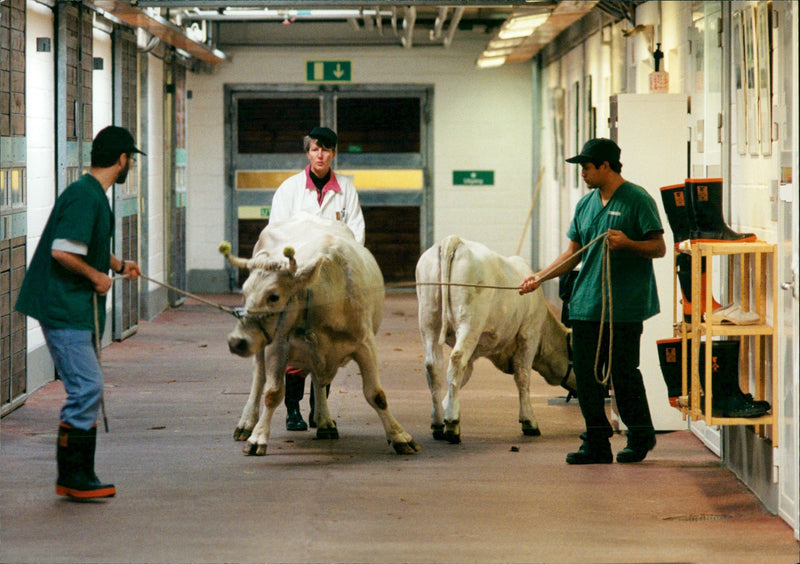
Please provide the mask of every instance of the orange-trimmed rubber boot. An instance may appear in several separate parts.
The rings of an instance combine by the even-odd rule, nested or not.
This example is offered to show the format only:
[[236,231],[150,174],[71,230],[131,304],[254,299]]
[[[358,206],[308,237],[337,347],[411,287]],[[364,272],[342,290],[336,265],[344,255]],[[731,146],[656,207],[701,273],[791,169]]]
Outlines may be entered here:
[[57,451],[58,477],[56,483],[56,494],[82,500],[115,496],[116,492],[114,485],[100,482],[94,471],[94,456],[96,441],[96,427],[88,431],[74,428],[61,422],[58,430]]
[[692,204],[687,207],[693,214],[696,227],[701,234],[691,237],[695,239],[700,238],[705,239],[744,242],[757,241],[755,233],[739,233],[732,230],[725,221],[722,212],[723,178],[686,178],[685,183],[685,197]]

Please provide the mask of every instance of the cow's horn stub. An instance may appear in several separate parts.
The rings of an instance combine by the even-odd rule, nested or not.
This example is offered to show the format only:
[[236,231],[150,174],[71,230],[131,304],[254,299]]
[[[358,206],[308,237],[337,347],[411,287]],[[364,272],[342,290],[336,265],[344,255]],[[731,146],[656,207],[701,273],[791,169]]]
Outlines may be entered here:
[[232,249],[232,247],[231,243],[227,241],[224,241],[219,244],[218,248],[219,252],[225,256],[229,255]]
[[294,256],[295,252],[294,248],[290,246],[285,247],[283,252],[284,256],[288,258],[289,262],[289,271],[292,275],[296,272],[297,268],[297,264]]

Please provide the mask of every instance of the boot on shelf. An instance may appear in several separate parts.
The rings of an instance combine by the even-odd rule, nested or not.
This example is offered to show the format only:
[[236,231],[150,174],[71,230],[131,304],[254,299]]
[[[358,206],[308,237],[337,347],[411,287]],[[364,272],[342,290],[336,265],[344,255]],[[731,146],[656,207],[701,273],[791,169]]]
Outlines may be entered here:
[[[748,418],[759,417],[767,414],[771,407],[768,401],[760,400],[754,400],[752,395],[743,393],[739,385],[739,364],[740,340],[726,340],[724,341],[713,341],[712,348],[712,412],[715,417],[739,417]],[[701,356],[699,360],[699,367],[702,376],[705,371],[705,355],[704,346],[701,346]]]
[[679,184],[661,187],[660,192],[668,223],[673,234],[673,239],[676,246],[682,241],[693,238],[692,235],[697,230],[690,217],[687,208],[684,188],[684,184]]
[[685,207],[692,215],[699,236],[694,238],[742,242],[749,242],[758,239],[754,233],[736,233],[725,222],[722,211],[723,187],[723,178],[711,178],[703,179],[687,178],[685,182],[685,198],[689,205]]
[[[685,323],[691,323],[692,309],[692,282],[691,263],[692,259],[690,255],[683,253],[679,253],[676,258],[677,274],[682,296],[682,310]],[[700,314],[701,318],[705,314],[706,292],[709,291],[706,275],[705,260],[704,256],[701,261],[701,289]],[[722,308],[722,305],[712,296],[712,312]]]
[[[712,412],[715,417],[759,417],[768,413],[771,408],[770,403],[764,400],[754,400],[752,395],[742,392],[738,380],[740,342],[735,339],[725,341],[713,341],[712,350]],[[678,407],[678,399],[682,394],[681,367],[682,355],[682,340],[677,338],[657,340],[658,353],[663,377],[667,387],[670,406]],[[705,341],[700,346],[699,368],[702,388],[704,389],[705,367]],[[691,348],[687,352],[687,369],[691,368]],[[687,394],[691,394],[691,378],[687,382]]]
[[[671,338],[657,341],[658,356],[663,378],[667,388],[667,393],[670,405],[675,408],[680,409],[679,399],[682,394],[682,338]],[[691,380],[687,378],[687,383],[690,389]]]

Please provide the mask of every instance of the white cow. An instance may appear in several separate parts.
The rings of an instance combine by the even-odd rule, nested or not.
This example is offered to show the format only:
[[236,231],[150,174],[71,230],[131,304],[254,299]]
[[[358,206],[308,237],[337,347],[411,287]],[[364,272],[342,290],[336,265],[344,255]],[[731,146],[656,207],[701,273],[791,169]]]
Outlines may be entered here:
[[[318,438],[338,439],[338,432],[329,412],[325,390],[341,367],[352,359],[359,365],[363,383],[363,392],[368,402],[377,412],[384,426],[386,437],[397,453],[413,454],[419,447],[391,414],[379,379],[375,335],[382,318],[384,295],[383,277],[372,254],[355,240],[347,227],[340,223],[303,214],[280,224],[270,224],[262,232],[249,260],[232,256],[220,248],[234,266],[249,269],[250,273],[243,286],[244,304],[237,327],[228,335],[228,344],[232,353],[245,357],[255,355],[251,391],[234,434],[236,440],[248,440],[244,450],[246,454],[265,455],[272,416],[285,394],[284,372],[287,364],[311,371],[316,401],[315,416]],[[266,382],[265,408],[259,417],[259,403]]]
[[[521,297],[515,290],[482,288],[447,284],[468,284],[486,286],[515,287],[533,273],[522,257],[504,257],[479,243],[450,236],[421,255],[416,267],[420,333],[425,349],[425,367],[433,405],[431,423],[434,438],[460,443],[460,417],[459,390],[469,381],[476,358],[485,357],[504,373],[513,374],[519,396],[519,418],[524,435],[540,435],[529,397],[530,371],[532,367],[552,385],[560,384],[571,390],[575,386],[569,358],[568,330],[548,308],[540,290]],[[443,402],[443,346],[445,342],[452,347],[447,372],[448,392]]]

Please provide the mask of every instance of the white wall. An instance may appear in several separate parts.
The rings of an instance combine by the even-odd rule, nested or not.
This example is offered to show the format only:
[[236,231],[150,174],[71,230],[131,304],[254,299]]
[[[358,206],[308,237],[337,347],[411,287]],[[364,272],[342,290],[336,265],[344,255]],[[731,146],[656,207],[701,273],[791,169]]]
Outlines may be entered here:
[[[26,81],[27,201],[27,254],[29,263],[37,246],[55,200],[55,118],[53,101],[55,97],[53,15],[51,10],[36,2],[27,1],[26,37]],[[28,351],[44,346],[44,338],[37,321],[28,317]],[[36,38],[51,38],[51,52],[36,52]],[[36,377],[32,373],[29,378]]]
[[112,93],[113,89],[112,58],[112,43],[110,34],[103,30],[93,28],[93,58],[103,58],[103,70],[92,70],[92,117],[93,137],[103,128],[113,123],[113,104]]
[[[146,105],[142,110],[148,118],[147,133],[148,137],[147,150],[147,177],[148,189],[147,193],[148,225],[141,227],[147,230],[148,238],[147,276],[160,281],[167,280],[166,270],[165,233],[164,162],[164,66],[163,60],[151,55],[147,59],[148,71]],[[148,291],[154,291],[162,287],[148,281]]]
[[[687,132],[699,125],[694,119],[716,120],[716,112],[721,111],[734,127],[729,139],[723,139],[722,152],[693,154],[693,165],[699,165],[707,171],[720,170],[725,180],[726,199],[730,202],[723,211],[728,224],[736,231],[756,233],[761,240],[791,246],[791,241],[778,241],[777,218],[773,209],[780,172],[780,147],[773,141],[772,155],[754,154],[749,150],[742,156],[736,144],[736,104],[731,91],[732,103],[726,106],[709,84],[708,67],[703,76],[695,74],[691,58],[695,52],[689,49],[689,27],[692,23],[692,2],[665,1],[645,3],[637,8],[635,23],[656,26],[655,41],[660,41],[665,54],[664,67],[670,74],[670,92],[694,96],[695,111],[686,121]],[[544,110],[541,159],[547,166],[554,162],[554,150],[549,147],[553,134],[552,88],[557,87],[568,89],[580,75],[592,74],[598,112],[598,135],[608,135],[606,120],[607,101],[619,79],[614,74],[615,62],[604,59],[606,45],[631,24],[623,23],[613,27],[610,37],[600,30],[583,44],[542,70]],[[540,268],[547,265],[564,247],[564,236],[569,218],[565,220],[564,206],[575,202],[572,194],[565,198],[564,189],[579,194],[568,175],[559,186],[555,173],[549,173],[543,192],[539,248]],[[726,456],[745,482],[767,503],[771,503],[773,485],[767,443],[760,440],[757,449],[741,449],[736,444],[751,444],[738,438],[747,434],[744,427],[726,427],[726,432],[738,440],[726,441],[736,452]],[[646,93],[649,89],[647,75],[653,70],[651,58],[641,37],[635,35],[625,40],[625,92]],[[643,154],[640,147],[623,147],[622,162],[656,158],[654,154]],[[566,120],[565,157],[569,156],[572,140],[572,111],[567,95],[565,107]],[[658,115],[650,121],[645,120],[640,126],[658,136],[660,129]],[[675,176],[664,180],[663,185],[679,182],[685,177],[686,170],[675,170]],[[755,2],[721,3],[724,10],[753,6]],[[796,53],[783,53],[773,44],[773,61],[783,57],[797,57]],[[798,142],[796,132],[791,147],[796,161]],[[714,295],[721,294],[722,280],[715,280]],[[773,104],[777,104],[776,92],[779,87],[773,78]],[[672,279],[658,280],[659,285],[672,285]],[[797,452],[786,454],[793,460],[797,460]],[[704,132],[707,141],[710,130],[707,123]],[[643,363],[657,361],[645,357],[643,352]],[[662,311],[672,306],[662,301]],[[796,479],[796,473],[784,479]],[[729,49],[730,45],[723,45],[723,52]],[[789,26],[785,20],[778,25]],[[604,42],[597,41],[604,34]]]
[[[526,64],[511,65],[500,69],[479,71],[473,64],[487,40],[455,41],[450,49],[438,48],[331,48],[322,53],[317,49],[267,49],[233,48],[225,50],[233,62],[219,66],[213,75],[189,74],[187,86],[194,96],[188,102],[188,120],[193,124],[188,140],[187,269],[221,269],[224,260],[215,249],[224,236],[224,112],[223,85],[239,83],[305,84],[305,61],[315,59],[352,60],[353,84],[421,84],[434,86],[433,143],[434,240],[438,240],[451,233],[478,240],[504,254],[513,254],[516,250],[532,197],[532,91],[530,66]],[[495,185],[486,187],[452,186],[452,170],[495,170]],[[529,256],[529,246],[526,242],[522,255]]]

